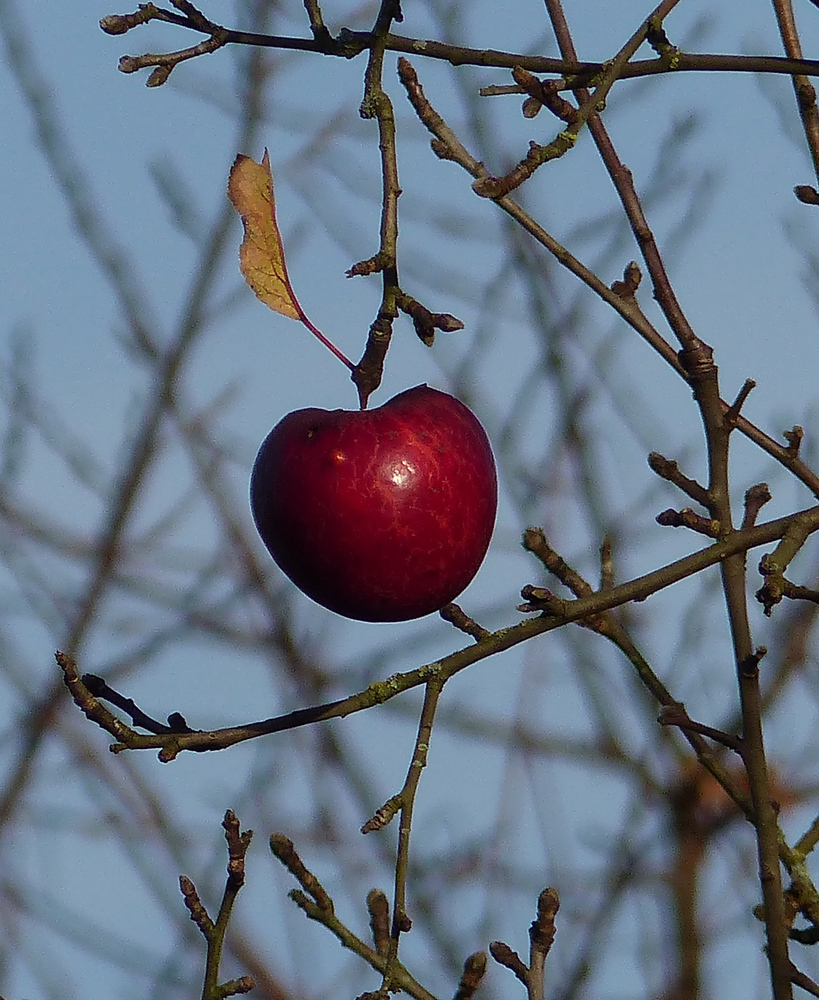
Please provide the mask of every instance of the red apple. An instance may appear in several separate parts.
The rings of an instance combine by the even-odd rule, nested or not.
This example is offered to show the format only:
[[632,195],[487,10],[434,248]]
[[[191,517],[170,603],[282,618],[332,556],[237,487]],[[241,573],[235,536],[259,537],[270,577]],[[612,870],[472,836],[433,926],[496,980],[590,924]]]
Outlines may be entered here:
[[464,404],[447,394],[422,384],[399,394],[377,409],[359,411],[302,409],[286,415],[264,440],[254,464],[250,488],[252,514],[261,537],[279,567],[309,597],[338,614],[364,621],[399,621],[417,618],[436,611],[457,597],[472,580],[483,561],[494,526],[497,503],[496,469],[488,439],[478,419]]

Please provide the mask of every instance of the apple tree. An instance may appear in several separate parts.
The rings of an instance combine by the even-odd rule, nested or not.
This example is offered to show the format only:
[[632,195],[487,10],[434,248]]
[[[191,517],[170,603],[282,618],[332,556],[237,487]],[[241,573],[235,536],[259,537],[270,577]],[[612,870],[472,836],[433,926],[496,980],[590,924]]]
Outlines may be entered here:
[[[744,11],[690,0],[592,5],[549,0],[534,6],[386,0],[358,7],[252,1],[229,10],[178,0],[103,15],[94,42],[60,43],[96,29],[72,10],[38,20],[12,0],[0,0],[6,69],[65,220],[94,294],[75,297],[57,269],[30,277],[39,309],[53,301],[85,336],[33,357],[50,330],[8,324],[0,462],[5,728],[0,824],[3,996],[353,997],[592,996],[819,995],[816,782],[817,467],[815,432],[817,258],[813,233],[819,171],[815,0],[772,0]],[[37,233],[18,172],[21,241]],[[108,35],[128,43],[115,74]],[[142,165],[155,136],[170,150]]]

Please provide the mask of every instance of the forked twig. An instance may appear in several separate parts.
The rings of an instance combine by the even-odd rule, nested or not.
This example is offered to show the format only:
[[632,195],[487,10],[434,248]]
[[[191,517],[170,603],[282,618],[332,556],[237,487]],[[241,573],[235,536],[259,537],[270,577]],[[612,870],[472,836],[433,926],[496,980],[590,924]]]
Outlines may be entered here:
[[210,917],[198,894],[194,884],[187,876],[180,876],[180,889],[191,918],[206,939],[207,945],[207,957],[202,1000],[223,1000],[227,997],[250,992],[255,984],[250,975],[219,984],[219,972],[224,941],[235,900],[245,881],[245,857],[252,838],[252,831],[241,832],[238,819],[232,811],[227,810],[223,822],[228,850],[227,879],[218,915],[215,921]]

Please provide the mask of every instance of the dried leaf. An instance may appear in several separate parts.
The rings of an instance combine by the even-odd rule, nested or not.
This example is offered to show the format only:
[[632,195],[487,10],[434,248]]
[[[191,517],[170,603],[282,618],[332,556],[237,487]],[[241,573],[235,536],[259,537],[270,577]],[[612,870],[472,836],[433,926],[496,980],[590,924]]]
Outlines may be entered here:
[[305,317],[292,289],[286,268],[283,246],[276,219],[274,192],[268,152],[266,149],[262,162],[258,163],[244,154],[238,154],[230,172],[228,184],[228,197],[243,220],[244,236],[240,251],[240,269],[247,283],[262,302],[275,311],[290,318],[304,321]]
[[244,229],[244,236],[240,251],[240,269],[246,281],[258,298],[273,310],[287,317],[298,320],[352,372],[357,368],[307,317],[296,298],[287,273],[283,246],[276,219],[273,185],[268,153],[266,149],[262,162],[257,163],[246,155],[238,154],[231,169],[228,184],[228,197],[242,218]]

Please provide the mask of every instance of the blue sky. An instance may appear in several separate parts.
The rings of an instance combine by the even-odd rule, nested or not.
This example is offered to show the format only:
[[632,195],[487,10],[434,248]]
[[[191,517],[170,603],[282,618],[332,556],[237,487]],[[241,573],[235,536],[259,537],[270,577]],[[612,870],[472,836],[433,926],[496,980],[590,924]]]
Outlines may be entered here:
[[[23,359],[47,433],[23,437],[15,494],[33,518],[56,522],[73,543],[89,542],[104,519],[104,500],[151,388],[150,367],[127,350],[121,310],[68,209],[57,175],[81,187],[93,230],[120,255],[137,299],[164,344],[174,338],[187,307],[201,250],[196,239],[224,209],[228,170],[236,152],[270,153],[291,278],[307,315],[349,355],[357,358],[380,297],[378,278],[348,280],[345,270],[378,248],[378,170],[375,125],[356,116],[364,62],[271,54],[267,120],[250,149],[236,149],[235,108],[238,52],[221,52],[179,67],[164,88],[145,89],[145,75],[117,73],[119,55],[190,43],[185,34],[160,24],[113,39],[96,27],[110,7],[0,1],[0,86],[5,154],[0,157],[0,190],[5,238],[0,245],[0,360]],[[610,99],[606,120],[640,190],[648,188],[669,123],[698,122],[672,153],[648,208],[679,297],[697,331],[714,346],[727,398],[750,376],[759,383],[744,411],[775,437],[797,422],[806,426],[808,450],[816,420],[816,279],[807,272],[819,217],[794,199],[792,186],[813,181],[787,79],[681,74],[667,80],[626,83]],[[169,936],[161,892],[174,893],[174,858],[161,862],[167,890],[152,890],[144,856],[124,867],[120,844],[85,836],[97,815],[121,806],[75,767],[87,742],[110,769],[120,765],[178,806],[179,834],[196,842],[185,858],[220,883],[219,820],[229,804],[266,840],[266,767],[284,803],[275,819],[308,829],[327,783],[309,736],[292,734],[277,745],[290,770],[283,776],[272,746],[240,748],[159,766],[153,756],[107,759],[102,737],[67,710],[65,735],[49,745],[23,821],[6,847],[22,855],[29,886],[49,885],[69,908],[109,912],[112,879],[121,898],[133,898],[126,933],[155,959]],[[467,328],[426,350],[400,322],[377,402],[424,380],[443,389],[474,358],[465,389],[496,443],[521,386],[543,360],[523,285],[505,275],[506,225],[491,204],[475,200],[466,175],[430,154],[425,132],[405,104],[388,55],[385,73],[399,127],[402,280],[431,308],[459,315]],[[249,538],[246,480],[258,444],[284,413],[301,406],[354,407],[356,397],[345,369],[294,322],[269,313],[242,284],[230,252],[221,261],[208,304],[222,303],[187,362],[178,388],[185,412],[193,415],[227,392],[214,426],[215,439],[235,456],[226,465],[226,495]],[[422,857],[488,836],[486,796],[499,811],[513,786],[528,803],[513,831],[499,823],[492,834],[550,879],[569,869],[593,871],[600,841],[612,832],[599,818],[625,815],[631,801],[625,789],[597,773],[579,802],[571,770],[533,774],[509,751],[487,751],[442,732],[424,784]],[[686,387],[633,335],[542,258],[551,315],[582,317],[567,353],[576,384],[593,377],[608,387],[593,421],[610,487],[611,527],[630,535],[636,503],[655,486],[644,463],[647,449],[690,458],[692,472],[702,472],[699,419]],[[182,707],[201,726],[229,724],[291,708],[298,695],[256,651],[186,639],[173,643],[128,676],[128,694],[160,713]],[[4,530],[6,701],[0,713],[8,762],[20,717],[54,677],[50,657],[86,577],[83,562],[22,548],[26,585],[15,578],[14,531]],[[518,591],[536,575],[517,539],[530,519],[543,523],[558,548],[593,574],[599,540],[557,468],[548,493],[524,507],[511,474],[505,484],[493,550],[463,603],[490,628],[517,620]],[[453,703],[571,733],[584,731],[585,699],[562,670],[567,651],[556,642],[485,662],[453,683]],[[295,597],[293,626],[313,656],[338,670],[337,693],[370,670],[375,678],[450,652],[461,640],[436,619],[383,629],[343,622]],[[636,252],[632,246],[607,259],[601,237],[616,202],[586,135],[571,155],[538,173],[520,198],[556,236],[613,282]],[[770,6],[689,2],[667,21],[669,35],[695,51],[780,52]],[[369,765],[374,797],[388,797],[403,778],[414,723],[398,714],[351,719],[334,731]],[[286,910],[288,882],[261,862],[240,918],[247,926],[272,911],[278,936],[271,950],[286,976],[298,976],[322,932]],[[170,622],[120,594],[111,598],[84,649],[83,670],[107,668]],[[467,44],[520,51],[551,44],[541,4],[521,1],[513,18],[479,2],[451,30]],[[650,9],[638,1],[594,5],[565,3],[582,56],[603,60],[615,51]],[[55,930],[53,976],[82,1000],[143,995],[140,974],[77,958]],[[136,539],[197,481],[170,428],[128,534]],[[465,138],[476,134],[465,95],[479,85],[510,82],[503,70],[455,71],[415,59],[428,95]],[[156,577],[172,586],[202,554],[217,551],[218,521],[202,502],[188,512]],[[521,119],[518,97],[494,97],[484,127],[506,160],[551,135],[552,121]],[[637,575],[701,543],[651,524],[652,513],[673,502],[664,495],[641,514],[640,541],[622,554],[621,573]],[[678,610],[696,599],[695,585],[656,599],[645,642],[671,677],[686,628]],[[738,496],[761,477],[775,485],[771,518],[811,501],[747,445],[737,444],[734,484]],[[517,442],[535,464],[560,417],[560,398],[543,391],[526,410]],[[705,713],[731,692],[701,663],[677,678],[680,694]],[[49,972],[35,957],[9,966],[4,996],[47,997]],[[353,971],[328,939],[304,988],[317,995]],[[469,900],[481,930],[513,934],[502,904],[477,887]],[[29,98],[41,92],[56,123],[56,160],[45,156]],[[443,30],[431,8],[406,4],[402,33],[423,38]],[[733,941],[713,962],[716,983],[739,955],[757,973],[758,948]],[[330,29],[367,27],[374,12],[368,7],[324,11]],[[277,14],[280,34],[307,34],[302,4],[289,0]],[[638,990],[639,971],[611,958],[610,977],[624,996]],[[799,19],[807,55],[819,41],[819,13],[805,3]],[[709,654],[725,666],[725,641],[716,591]],[[323,852],[324,874],[341,894],[354,879]],[[191,233],[175,226],[167,191],[190,209]],[[725,879],[745,856],[728,848],[713,864]],[[132,555],[131,569],[153,579],[152,550]],[[237,25],[247,15],[240,4],[206,11]],[[360,816],[348,800],[338,807],[353,839]],[[754,615],[759,642],[775,639],[775,626]],[[679,221],[693,208],[694,229],[679,241]],[[63,452],[74,454],[88,484],[78,482]],[[242,625],[263,621],[260,609],[243,609]],[[813,717],[806,712],[792,736],[796,744]],[[696,190],[689,181],[701,168],[709,182]],[[779,107],[790,117],[790,137],[782,133]],[[22,54],[30,76],[9,68]],[[657,315],[646,288],[641,299],[653,319]],[[540,813],[544,800],[555,804],[547,822]]]

